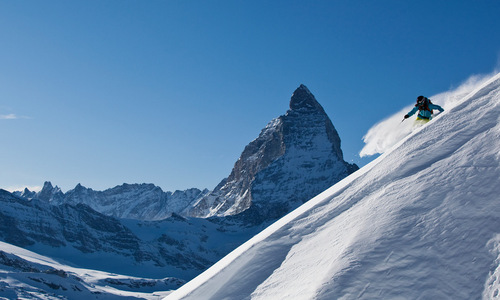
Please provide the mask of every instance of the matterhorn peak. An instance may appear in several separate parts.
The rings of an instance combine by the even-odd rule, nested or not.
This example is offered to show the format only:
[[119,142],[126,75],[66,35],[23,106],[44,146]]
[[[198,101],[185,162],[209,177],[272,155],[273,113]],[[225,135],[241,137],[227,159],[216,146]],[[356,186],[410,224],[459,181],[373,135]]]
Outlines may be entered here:
[[246,146],[228,178],[224,180],[209,194],[196,203],[188,214],[195,217],[230,216],[239,215],[239,218],[255,224],[276,220],[356,170],[358,167],[345,162],[340,147],[340,138],[330,119],[307,87],[302,84],[295,91],[290,100],[290,109],[285,114],[274,119],[263,129],[258,137]]
[[314,96],[304,84],[302,84],[293,92],[290,102],[290,110],[296,110],[319,111],[324,113],[324,109],[322,107],[317,101]]

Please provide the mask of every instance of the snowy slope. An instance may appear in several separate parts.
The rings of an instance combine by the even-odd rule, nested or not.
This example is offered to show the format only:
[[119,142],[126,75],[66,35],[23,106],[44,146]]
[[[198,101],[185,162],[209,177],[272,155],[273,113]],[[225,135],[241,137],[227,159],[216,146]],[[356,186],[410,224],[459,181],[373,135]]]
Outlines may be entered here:
[[406,137],[377,159],[295,210],[235,250],[209,269],[170,295],[165,299],[430,299],[498,299],[500,286],[500,90],[500,74],[497,74],[431,122]]
[[62,264],[52,259],[0,241],[0,299],[105,299],[157,299],[170,293],[164,291],[177,287],[181,282],[174,278],[156,279],[137,278],[98,271],[73,267]]

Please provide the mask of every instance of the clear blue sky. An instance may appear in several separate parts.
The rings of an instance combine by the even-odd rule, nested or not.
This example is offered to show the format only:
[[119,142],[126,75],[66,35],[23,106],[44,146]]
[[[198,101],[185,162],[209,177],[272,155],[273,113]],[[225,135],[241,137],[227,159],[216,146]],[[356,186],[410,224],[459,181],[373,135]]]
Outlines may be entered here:
[[372,125],[409,104],[420,94],[432,95],[456,86],[473,74],[489,73],[497,67],[500,50],[500,0],[468,1],[205,1],[130,1],[126,0],[90,1],[0,1],[0,188],[42,185],[46,179],[68,191],[78,183],[100,191],[123,183],[153,183],[169,191],[194,187],[211,189],[228,174],[244,148],[270,120],[286,112],[291,94],[302,83],[308,87],[325,109],[340,134],[345,160],[363,165],[368,161],[359,159],[363,136]]

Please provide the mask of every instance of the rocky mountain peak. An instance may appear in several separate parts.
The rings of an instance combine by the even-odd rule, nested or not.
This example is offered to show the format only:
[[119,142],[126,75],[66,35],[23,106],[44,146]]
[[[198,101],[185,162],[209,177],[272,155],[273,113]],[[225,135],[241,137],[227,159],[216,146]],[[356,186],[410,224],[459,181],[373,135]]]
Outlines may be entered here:
[[274,119],[263,129],[258,137],[246,146],[228,178],[224,180],[209,194],[201,199],[187,214],[197,217],[224,216],[232,216],[244,213],[250,218],[249,222],[257,223],[277,219],[356,170],[357,166],[345,163],[340,146],[340,139],[331,121],[314,96],[305,85],[300,85],[293,94],[290,101],[290,109],[286,114]]
[[167,218],[173,213],[180,213],[193,202],[209,192],[208,190],[201,190],[194,188],[185,191],[165,192],[158,186],[151,184],[125,184],[101,191],[95,191],[91,188],[87,188],[79,183],[73,189],[63,193],[58,186],[53,186],[51,182],[47,181],[40,192],[31,192],[27,189],[23,192],[16,192],[17,195],[25,199],[37,199],[42,200],[56,206],[65,204],[74,205],[83,204],[88,206],[102,214],[118,218],[144,220],[161,220]]
[[53,188],[53,186],[51,182],[49,181],[45,181],[43,186],[42,190],[50,190],[50,192]]
[[75,190],[80,191],[81,190],[85,190],[86,188],[85,187],[80,184],[82,183],[78,183],[75,188]]
[[51,201],[55,198],[59,198],[62,194],[62,192],[58,186],[53,187],[53,186],[50,181],[46,181],[43,186],[42,190],[37,194],[37,198],[43,200],[47,201]]
[[318,111],[322,113],[325,113],[323,108],[318,102],[313,95],[305,85],[301,84],[293,93],[289,105],[291,110],[297,110],[302,111],[300,110],[313,111]]

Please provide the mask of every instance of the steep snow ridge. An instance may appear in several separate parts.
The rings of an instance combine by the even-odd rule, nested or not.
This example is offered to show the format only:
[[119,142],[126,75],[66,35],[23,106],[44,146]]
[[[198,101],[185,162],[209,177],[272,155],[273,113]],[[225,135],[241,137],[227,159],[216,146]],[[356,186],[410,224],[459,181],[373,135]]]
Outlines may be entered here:
[[419,299],[491,299],[499,294],[499,280],[498,237],[500,233],[500,208],[498,204],[500,169],[500,73],[465,97],[460,103],[417,130],[367,166],[343,180],[275,223],[224,258],[208,270],[170,295],[165,299],[354,299],[386,299],[390,298]]

